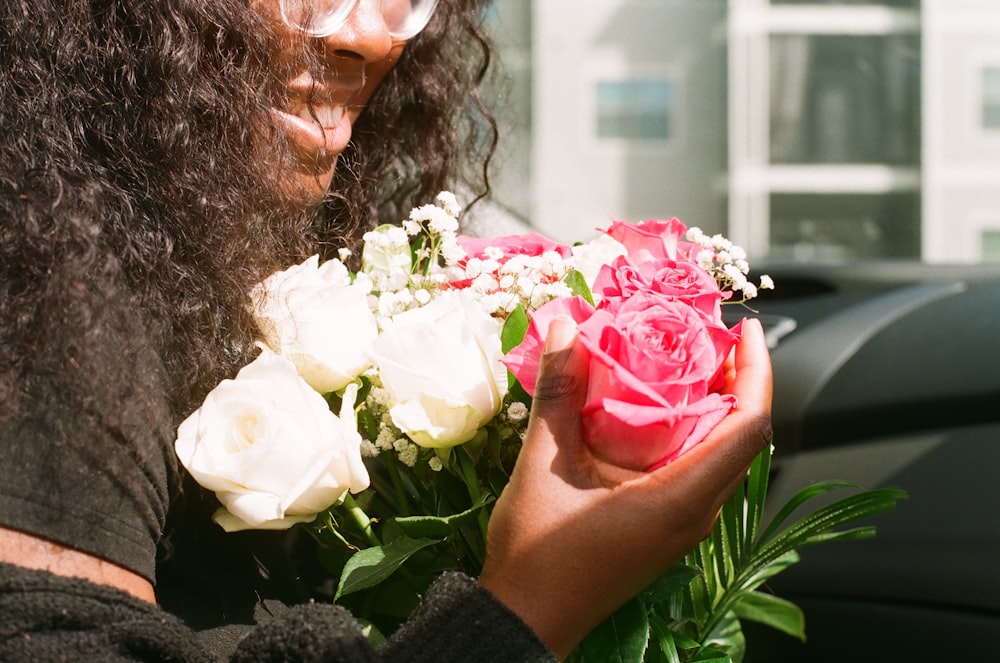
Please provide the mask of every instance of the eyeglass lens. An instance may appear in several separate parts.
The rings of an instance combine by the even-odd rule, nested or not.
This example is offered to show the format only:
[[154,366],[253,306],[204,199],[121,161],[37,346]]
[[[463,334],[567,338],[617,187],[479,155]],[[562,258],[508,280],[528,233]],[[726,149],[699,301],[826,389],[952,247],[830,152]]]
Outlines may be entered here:
[[[321,37],[329,36],[341,28],[357,5],[359,0],[281,0],[281,10],[283,19],[291,26],[312,36]],[[439,0],[380,0],[381,12],[388,31],[393,38],[401,40],[410,39],[427,26]]]

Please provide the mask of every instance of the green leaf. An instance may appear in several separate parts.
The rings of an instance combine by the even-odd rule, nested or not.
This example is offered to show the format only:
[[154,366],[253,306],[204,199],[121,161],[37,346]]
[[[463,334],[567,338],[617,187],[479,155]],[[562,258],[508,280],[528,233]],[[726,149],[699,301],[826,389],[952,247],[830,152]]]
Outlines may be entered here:
[[502,350],[505,354],[519,345],[523,341],[529,326],[530,321],[526,312],[522,305],[518,304],[516,308],[509,314],[503,326],[501,333]]
[[739,588],[750,590],[755,589],[768,580],[794,564],[800,561],[799,553],[793,549],[787,551],[779,557],[770,560],[765,564],[756,564],[756,558],[744,568],[750,573],[745,572]]
[[633,599],[624,605],[589,634],[580,645],[580,651],[585,661],[595,663],[642,663],[649,637],[649,623],[646,610],[640,601]]
[[[747,551],[752,550],[759,528],[762,515],[765,508],[772,454],[772,448],[770,444],[768,447],[761,451],[753,461],[745,483],[745,489],[746,511],[743,549]],[[739,488],[736,492],[740,492]]]
[[849,522],[881,513],[893,509],[898,500],[906,497],[906,493],[894,488],[883,488],[864,492],[844,498],[808,514],[771,538],[759,551],[765,557],[783,553],[788,550],[798,548],[809,543],[810,538],[827,533]]
[[734,612],[741,618],[757,622],[769,626],[800,640],[805,641],[805,618],[800,608],[794,604],[771,594],[756,591],[743,594],[734,605]]
[[674,633],[666,622],[655,615],[649,615],[651,636],[658,646],[665,660],[669,663],[682,663],[675,640]]
[[659,603],[669,601],[674,595],[685,591],[693,579],[701,575],[699,569],[680,563],[675,565],[642,592],[639,596],[640,601],[647,606],[652,606]]
[[487,505],[496,500],[492,494],[483,494],[472,507],[459,513],[447,516],[422,516],[400,517],[392,520],[404,534],[413,539],[428,538],[443,539],[452,534],[460,528],[468,525],[475,524],[478,513]]
[[760,541],[766,541],[796,509],[806,502],[834,490],[849,488],[860,489],[858,485],[852,482],[842,481],[825,481],[808,486],[797,493],[787,502],[775,516],[761,536]]
[[690,663],[733,663],[733,659],[723,650],[717,647],[705,647],[694,654],[692,658],[688,659]]
[[353,593],[376,586],[395,572],[413,554],[426,547],[439,543],[438,539],[399,537],[387,545],[368,548],[352,555],[345,565],[334,600]]
[[386,642],[386,637],[374,624],[369,621],[360,619],[358,620],[361,625],[361,632],[372,645],[376,647],[380,646]]
[[704,649],[710,651],[715,650],[726,657],[722,660],[730,660],[735,663],[742,661],[746,648],[746,642],[738,616],[731,610],[727,610],[716,623],[712,630],[703,636]]
[[571,270],[563,277],[563,282],[570,288],[572,295],[581,297],[587,301],[591,306],[595,306],[592,292],[583,274],[577,270]]

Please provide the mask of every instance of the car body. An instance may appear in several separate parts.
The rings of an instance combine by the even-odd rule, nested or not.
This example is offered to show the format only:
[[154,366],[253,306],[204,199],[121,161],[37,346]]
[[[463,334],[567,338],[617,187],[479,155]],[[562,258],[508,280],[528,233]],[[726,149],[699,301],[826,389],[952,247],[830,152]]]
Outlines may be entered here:
[[748,624],[748,662],[898,661],[917,662],[1000,660],[1000,265],[936,266],[903,262],[878,262],[837,266],[801,265],[770,269],[778,288],[753,304],[773,344],[775,460],[768,509],[771,513],[801,487],[820,480],[847,479],[866,487],[897,486],[910,494],[894,511],[870,519],[879,531],[874,539],[818,545],[801,550],[801,561],[770,581],[767,589],[800,605],[805,612],[807,643]]

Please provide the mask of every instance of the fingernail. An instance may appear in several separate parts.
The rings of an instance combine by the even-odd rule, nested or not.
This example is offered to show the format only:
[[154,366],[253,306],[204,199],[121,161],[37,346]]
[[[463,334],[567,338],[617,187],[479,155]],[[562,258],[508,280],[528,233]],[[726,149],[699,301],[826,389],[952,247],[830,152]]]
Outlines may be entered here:
[[575,340],[577,333],[577,326],[575,321],[571,318],[567,316],[557,316],[550,321],[546,337],[545,346],[545,352],[549,353],[561,351],[570,348]]

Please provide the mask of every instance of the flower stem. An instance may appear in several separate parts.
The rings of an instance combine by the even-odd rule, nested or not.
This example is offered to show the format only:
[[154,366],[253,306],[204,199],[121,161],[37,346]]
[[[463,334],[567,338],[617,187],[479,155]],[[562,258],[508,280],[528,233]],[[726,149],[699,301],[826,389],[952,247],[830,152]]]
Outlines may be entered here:
[[[455,449],[455,454],[458,460],[459,468],[473,504],[478,503],[482,497],[482,490],[480,484],[478,475],[471,457],[463,449]],[[484,550],[487,534],[489,513],[483,508],[479,513],[477,518],[481,536],[481,540]]]
[[398,459],[393,456],[391,459],[384,462],[392,484],[393,490],[401,516],[411,516],[410,501],[402,482],[397,465]]
[[354,499],[350,493],[346,493],[344,498],[343,505],[348,514],[358,527],[370,544],[374,546],[380,546],[381,544],[374,532],[372,528],[373,521]]

